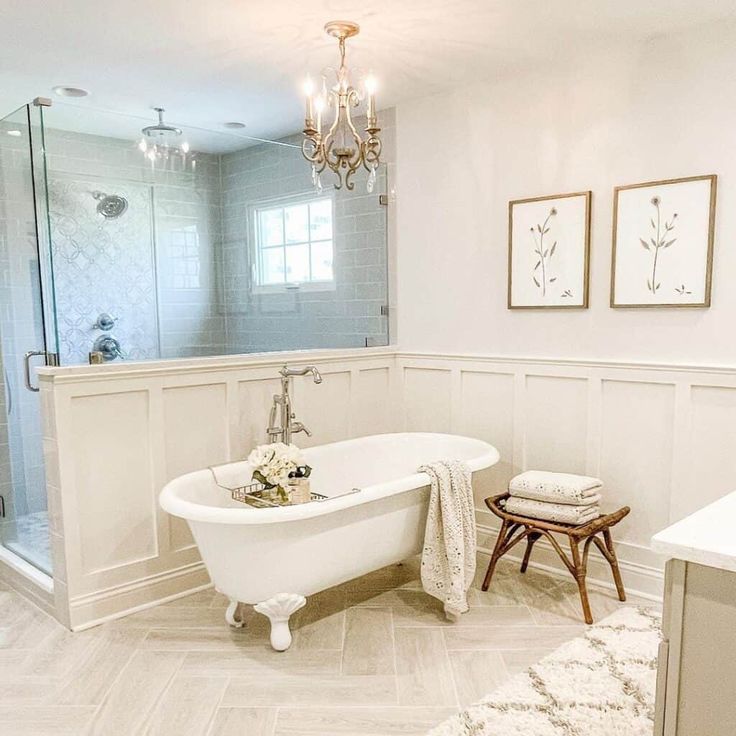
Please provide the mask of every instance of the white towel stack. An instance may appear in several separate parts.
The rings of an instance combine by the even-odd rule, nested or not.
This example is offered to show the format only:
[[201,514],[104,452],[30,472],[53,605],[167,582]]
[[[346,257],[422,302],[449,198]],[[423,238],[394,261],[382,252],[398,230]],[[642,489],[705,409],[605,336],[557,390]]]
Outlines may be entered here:
[[602,482],[596,478],[571,474],[531,470],[518,475],[511,480],[509,486],[510,497],[504,502],[504,509],[510,513],[554,522],[577,525],[584,524],[599,517]]

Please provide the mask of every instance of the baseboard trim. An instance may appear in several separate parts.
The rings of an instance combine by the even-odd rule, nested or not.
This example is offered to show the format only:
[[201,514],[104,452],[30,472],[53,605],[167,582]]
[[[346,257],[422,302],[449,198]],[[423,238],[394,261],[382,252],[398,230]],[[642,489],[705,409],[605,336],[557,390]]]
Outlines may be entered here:
[[[649,600],[662,601],[664,585],[664,571],[660,568],[629,561],[619,556],[619,565],[627,593]],[[572,579],[569,573],[548,541],[541,539],[535,544],[532,557],[529,563],[530,567],[557,576]],[[608,563],[595,552],[591,552],[588,562],[588,572],[587,581],[591,586],[607,589],[615,589]],[[478,537],[486,536],[495,539],[499,529],[478,524]],[[524,555],[511,553],[504,556],[503,560],[511,560],[520,564]],[[493,549],[483,546],[478,546],[478,552],[490,558]],[[525,546],[519,545],[518,550],[523,550]]]
[[79,631],[165,603],[208,588],[212,585],[203,562],[194,563],[122,585],[74,598],[70,601],[70,618],[72,631]]

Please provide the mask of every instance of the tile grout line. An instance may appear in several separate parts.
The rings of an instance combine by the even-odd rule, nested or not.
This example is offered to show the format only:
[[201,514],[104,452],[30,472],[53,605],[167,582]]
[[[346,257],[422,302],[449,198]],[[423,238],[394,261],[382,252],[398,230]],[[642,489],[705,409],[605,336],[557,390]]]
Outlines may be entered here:
[[459,693],[455,676],[455,673],[450,656],[444,631],[447,629],[443,629],[441,635],[443,646],[451,680],[455,697],[455,704],[459,713],[462,709],[462,705],[460,702]]

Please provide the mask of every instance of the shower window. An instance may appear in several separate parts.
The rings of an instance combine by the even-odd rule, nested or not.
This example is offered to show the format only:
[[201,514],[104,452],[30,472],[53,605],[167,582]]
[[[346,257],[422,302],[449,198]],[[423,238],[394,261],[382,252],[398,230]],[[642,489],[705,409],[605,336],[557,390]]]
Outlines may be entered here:
[[333,254],[333,216],[334,204],[331,195],[313,198],[266,203],[254,206],[252,210],[255,250],[255,284],[258,290],[270,291],[292,286],[305,286],[312,289],[334,289]]

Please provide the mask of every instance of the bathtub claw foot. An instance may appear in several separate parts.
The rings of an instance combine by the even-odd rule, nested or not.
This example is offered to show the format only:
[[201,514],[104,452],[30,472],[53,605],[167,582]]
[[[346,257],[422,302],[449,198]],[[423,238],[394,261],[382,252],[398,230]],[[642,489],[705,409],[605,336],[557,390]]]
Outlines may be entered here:
[[292,614],[302,608],[306,603],[306,598],[298,594],[279,593],[275,596],[254,606],[254,610],[268,617],[271,623],[271,630],[270,639],[272,647],[277,651],[286,651],[292,643],[292,636],[289,627],[289,619]]
[[246,624],[239,609],[239,601],[231,600],[226,610],[225,615],[226,622],[232,627],[237,628],[241,628]]

